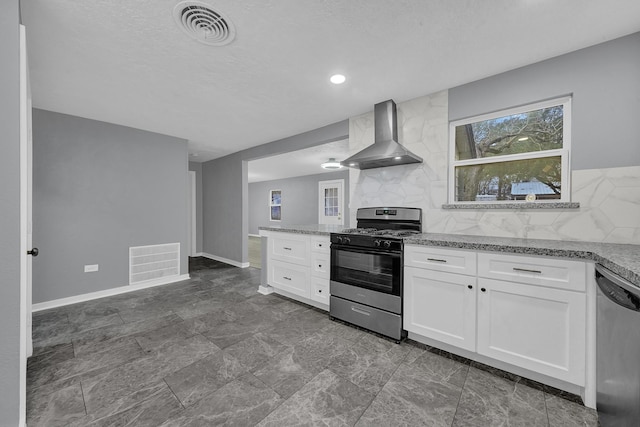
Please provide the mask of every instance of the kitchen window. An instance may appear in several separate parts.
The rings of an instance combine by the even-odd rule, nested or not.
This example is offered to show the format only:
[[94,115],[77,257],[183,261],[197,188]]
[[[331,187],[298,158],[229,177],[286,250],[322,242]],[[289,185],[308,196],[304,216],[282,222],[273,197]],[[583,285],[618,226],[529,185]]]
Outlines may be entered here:
[[570,196],[569,154],[571,121],[571,97],[565,97],[456,121],[450,123],[449,201],[453,204],[519,203],[524,202],[569,202]]
[[269,205],[270,203],[270,221],[281,221],[281,207],[282,197],[281,190],[270,190]]

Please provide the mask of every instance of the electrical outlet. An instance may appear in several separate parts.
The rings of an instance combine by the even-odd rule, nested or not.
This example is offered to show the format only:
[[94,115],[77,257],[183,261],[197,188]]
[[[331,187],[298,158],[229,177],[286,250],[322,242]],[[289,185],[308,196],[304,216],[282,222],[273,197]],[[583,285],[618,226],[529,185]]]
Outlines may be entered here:
[[99,266],[98,264],[95,264],[91,265],[85,265],[84,268],[84,272],[96,272],[99,270]]

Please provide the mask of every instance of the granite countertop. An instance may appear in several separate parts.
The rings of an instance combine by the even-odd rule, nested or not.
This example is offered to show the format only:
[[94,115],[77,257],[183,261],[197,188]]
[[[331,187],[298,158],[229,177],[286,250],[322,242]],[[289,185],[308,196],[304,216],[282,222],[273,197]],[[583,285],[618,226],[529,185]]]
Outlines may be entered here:
[[510,238],[447,234],[424,233],[419,235],[412,236],[404,239],[405,244],[411,244],[488,251],[533,255],[537,255],[590,260],[598,263],[640,288],[640,245],[617,244],[589,242]]
[[342,225],[311,224],[313,225],[281,225],[259,226],[259,230],[282,232],[301,234],[328,235],[331,233],[338,233],[347,228],[343,225]]
[[[453,248],[521,254],[536,255],[570,258],[595,261],[640,288],[640,245],[618,244],[590,242],[509,238],[448,234],[424,233],[402,239],[407,244],[412,244]],[[346,227],[341,225],[330,225],[315,224],[311,225],[283,225],[261,226],[258,230],[318,235],[327,235],[341,231]]]

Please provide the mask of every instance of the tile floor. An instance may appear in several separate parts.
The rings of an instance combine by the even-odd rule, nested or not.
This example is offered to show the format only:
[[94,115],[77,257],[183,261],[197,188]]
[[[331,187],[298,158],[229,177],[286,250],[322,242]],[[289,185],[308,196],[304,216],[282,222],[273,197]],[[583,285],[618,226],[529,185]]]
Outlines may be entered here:
[[257,293],[260,269],[238,269],[217,262],[196,258],[191,263],[192,280],[35,313],[34,318],[34,356],[28,361],[28,426],[208,426],[217,425],[256,426],[341,425],[374,426],[597,426],[597,414],[579,404],[556,395],[535,384],[491,370],[462,359],[410,342],[396,343],[329,319],[326,313],[275,295],[264,296]]

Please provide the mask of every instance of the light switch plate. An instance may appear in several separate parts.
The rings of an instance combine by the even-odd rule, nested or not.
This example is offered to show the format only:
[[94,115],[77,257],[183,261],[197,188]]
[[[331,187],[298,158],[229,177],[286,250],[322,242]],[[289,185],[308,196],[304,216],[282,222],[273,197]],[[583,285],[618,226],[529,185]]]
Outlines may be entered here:
[[98,264],[95,264],[91,265],[85,265],[84,268],[84,272],[96,272],[99,270],[99,266]]

